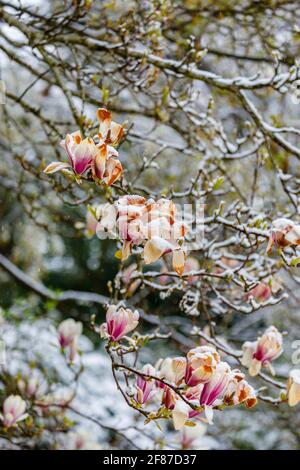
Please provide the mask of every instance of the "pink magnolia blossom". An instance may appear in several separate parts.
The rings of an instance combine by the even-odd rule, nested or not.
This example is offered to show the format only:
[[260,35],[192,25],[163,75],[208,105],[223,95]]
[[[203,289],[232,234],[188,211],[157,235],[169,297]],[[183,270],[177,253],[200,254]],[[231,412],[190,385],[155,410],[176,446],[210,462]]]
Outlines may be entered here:
[[217,365],[220,361],[220,357],[216,350],[209,346],[200,346],[188,352],[187,357],[187,363],[185,375],[185,380],[186,384],[192,387],[201,383],[205,383],[209,381],[213,375],[216,369]]
[[217,366],[215,372],[209,381],[203,384],[199,399],[200,406],[213,406],[218,399],[222,398],[230,379],[230,373],[231,371],[229,365],[225,362],[220,362]]
[[273,247],[285,248],[285,247],[293,245],[300,245],[300,225],[294,223],[291,219],[280,218],[273,221],[270,235],[269,240],[266,251],[269,255],[272,251]]
[[280,356],[283,350],[282,347],[282,335],[274,326],[270,326],[261,337],[259,337],[257,341],[253,342],[245,342],[243,346],[243,351],[242,364],[249,368],[249,374],[252,376],[256,376],[260,371],[262,367],[268,367],[272,372],[271,362]]
[[[145,404],[151,397],[152,392],[155,387],[155,380],[151,378],[143,377],[142,375],[138,375],[137,377],[135,386],[136,388],[135,400],[141,404]],[[147,364],[142,368],[141,372],[147,375],[155,376],[156,372],[155,368],[151,364]]]
[[133,311],[127,308],[121,307],[119,308],[114,305],[110,305],[108,309],[106,315],[106,322],[103,326],[101,331],[105,331],[105,335],[107,335],[111,341],[118,341],[126,335],[137,327],[139,319],[139,314],[137,310]]
[[162,403],[167,409],[172,410],[175,408],[177,400],[178,400],[178,396],[174,391],[174,390],[167,386],[165,386],[163,390],[162,399]]
[[82,332],[82,323],[76,321],[72,319],[66,319],[59,325],[58,330],[58,335],[59,343],[62,349],[69,348],[70,352],[69,357],[70,361],[73,361],[76,355],[77,351],[77,343],[78,339]]
[[61,147],[65,150],[69,158],[69,163],[57,162],[53,162],[47,166],[44,172],[48,174],[51,174],[64,169],[72,169],[76,175],[81,175],[91,168],[92,163],[94,158],[98,152],[98,150],[92,138],[88,137],[84,139],[82,139],[80,131],[77,131],[72,134],[67,134],[66,138],[60,143]]
[[9,428],[17,425],[21,421],[27,418],[28,414],[25,413],[26,409],[26,402],[18,395],[11,395],[6,398],[3,404],[3,414],[0,416],[3,422],[4,427]]

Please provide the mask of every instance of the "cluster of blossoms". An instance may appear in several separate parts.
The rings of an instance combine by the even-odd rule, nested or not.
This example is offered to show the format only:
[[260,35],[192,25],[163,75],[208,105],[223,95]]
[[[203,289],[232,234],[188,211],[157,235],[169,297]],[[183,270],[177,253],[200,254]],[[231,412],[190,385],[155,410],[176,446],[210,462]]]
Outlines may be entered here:
[[[151,381],[138,377],[136,384],[137,391],[135,398],[138,403],[144,404],[148,401],[155,389],[160,389],[161,404],[171,413],[175,430],[181,429],[193,418],[212,424],[213,408],[222,409],[223,407],[237,405],[243,403],[249,408],[253,407],[256,403],[256,395],[254,389],[245,379],[245,375],[238,370],[232,370],[227,362],[222,362],[219,353],[211,346],[199,346],[189,351],[186,357],[167,358],[157,364],[156,369],[147,364],[142,370],[144,374],[159,377],[156,381]],[[205,418],[201,416],[204,410]]]
[[250,376],[256,376],[260,372],[262,367],[266,367],[274,374],[272,367],[271,362],[279,357],[283,351],[282,346],[282,334],[274,326],[270,326],[263,335],[253,342],[246,341],[243,346],[243,351],[242,364],[248,368]]
[[[213,408],[218,407],[236,405],[243,403],[250,408],[256,404],[256,397],[254,389],[247,382],[244,375],[238,370],[232,370],[227,362],[222,362],[219,354],[213,347],[205,345],[197,347],[189,351],[186,357],[167,358],[158,362],[155,367],[150,364],[146,364],[137,376],[135,387],[136,391],[134,398],[138,406],[146,404],[159,396],[163,408],[172,414],[175,429],[182,429],[188,420],[194,418],[207,421],[211,423]],[[119,341],[136,328],[139,318],[139,314],[123,307],[111,306],[107,309],[106,323],[101,326],[100,331],[102,336],[114,342]],[[204,410],[206,418],[201,417]]]
[[185,257],[186,257],[183,245],[184,238],[186,234],[186,225],[182,222],[180,217],[172,200],[162,198],[156,201],[137,195],[128,195],[118,199],[113,206],[108,204],[102,205],[96,210],[96,218],[99,222],[97,225],[97,234],[99,235],[103,232],[109,232],[114,236],[116,231],[123,244],[121,253],[121,257],[124,262],[129,256],[133,246],[143,246],[144,260],[146,265],[156,261],[164,255],[172,252],[172,262],[174,270],[180,275],[184,273]]
[[[160,403],[158,413],[160,417],[172,417],[175,430],[184,430],[193,420],[193,425],[200,421],[212,423],[214,409],[221,410],[229,406],[244,404],[248,408],[252,408],[257,402],[256,392],[246,379],[244,373],[237,369],[232,369],[228,363],[222,360],[220,355],[214,347],[205,344],[190,350],[185,357],[179,357],[160,359],[155,366],[148,364],[144,365],[140,371],[136,372],[135,389],[133,399],[137,409],[149,404]],[[243,350],[242,365],[248,368],[251,376],[257,375],[263,367],[268,367],[272,373],[271,362],[282,354],[282,334],[272,325],[256,341],[244,343]],[[132,339],[125,336],[137,327],[139,319],[138,311],[134,312],[127,308],[112,305],[107,309],[106,322],[100,328],[101,336],[109,339],[113,343],[118,342],[123,338],[127,338],[133,344]],[[287,400],[290,406],[294,406],[300,402],[300,370],[294,370],[290,372],[287,387]]]
[[118,158],[118,153],[115,147],[119,144],[124,132],[124,128],[119,124],[112,121],[110,112],[102,107],[97,110],[97,117],[100,122],[99,131],[97,135],[97,144],[92,137],[83,138],[79,130],[71,134],[67,134],[66,138],[60,143],[61,147],[65,150],[69,158],[69,162],[53,162],[47,166],[44,172],[50,174],[63,170],[70,170],[76,177],[79,182],[81,177],[89,172],[96,183],[103,182],[108,185],[112,185],[121,175],[123,170],[121,163]]

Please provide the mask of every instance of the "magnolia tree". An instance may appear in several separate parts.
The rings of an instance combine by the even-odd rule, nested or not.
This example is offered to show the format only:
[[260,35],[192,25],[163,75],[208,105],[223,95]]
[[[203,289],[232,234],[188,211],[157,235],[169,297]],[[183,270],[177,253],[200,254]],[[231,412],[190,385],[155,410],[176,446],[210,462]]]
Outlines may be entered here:
[[[34,2],[0,1],[0,40],[2,93],[0,149],[1,215],[0,262],[5,290],[3,298],[2,368],[0,378],[0,435],[4,447],[39,448],[96,448],[100,445],[118,448],[204,448],[204,426],[214,439],[212,447],[244,448],[225,433],[237,415],[247,433],[263,432],[272,419],[286,440],[282,446],[297,449],[300,439],[296,407],[300,401],[298,286],[300,282],[298,269],[300,236],[298,88],[300,73],[297,57],[300,47],[300,17],[293,1],[281,0],[250,1],[161,0],[97,2],[96,0]],[[87,335],[95,355],[107,358],[111,368],[111,388],[104,393],[101,382],[92,386],[102,398],[114,390],[123,404],[109,410],[117,418],[111,426],[87,405],[80,411],[76,406],[78,387],[84,388],[85,353],[79,344]],[[46,340],[56,353],[23,351],[20,344],[6,339],[4,333],[24,337],[24,322],[35,323],[39,318],[47,321],[31,334],[51,328]],[[80,416],[110,434],[94,442],[75,426]],[[132,409],[130,427],[117,426],[125,407]],[[139,445],[130,431],[146,438]],[[264,447],[276,446],[276,438]]]

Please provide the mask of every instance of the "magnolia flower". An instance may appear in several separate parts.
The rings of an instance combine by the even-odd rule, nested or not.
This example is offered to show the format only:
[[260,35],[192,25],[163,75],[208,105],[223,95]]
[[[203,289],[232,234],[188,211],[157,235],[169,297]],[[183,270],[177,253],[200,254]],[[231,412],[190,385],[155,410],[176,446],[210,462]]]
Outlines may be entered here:
[[199,422],[198,422],[191,426],[184,426],[181,431],[180,434],[180,440],[181,446],[183,450],[194,449],[201,447],[201,441],[204,436],[206,432],[206,427],[203,423]]
[[266,250],[267,254],[271,253],[274,245],[275,246],[280,248],[284,248],[288,246],[295,245],[300,245],[300,225],[296,224],[292,221],[284,218],[280,218],[273,221],[270,235],[268,245]]
[[256,393],[252,386],[245,380],[245,375],[238,370],[233,370],[231,374],[230,378],[224,397],[224,402],[227,405],[237,405],[245,402],[246,408],[251,408],[256,405],[257,402]]
[[156,261],[164,255],[169,253],[173,253],[172,264],[174,269],[180,277],[184,272],[185,258],[185,254],[183,249],[178,245],[172,243],[160,237],[155,236],[146,242],[144,249],[144,258],[145,264],[150,264]]
[[45,173],[50,174],[66,169],[72,169],[76,175],[81,175],[91,168],[93,160],[99,151],[96,146],[92,138],[88,137],[84,139],[82,139],[80,131],[77,131],[72,134],[67,134],[66,138],[60,143],[61,147],[65,150],[69,158],[69,163],[65,162],[53,162],[49,165],[48,165],[44,171]]
[[17,425],[17,423],[27,418],[28,414],[25,413],[26,407],[26,402],[18,395],[11,395],[6,398],[3,404],[3,414],[0,416],[3,422],[4,427],[9,428]]
[[176,401],[176,403],[172,412],[172,418],[175,431],[176,430],[181,430],[184,426],[188,419],[191,411],[191,407],[185,402],[181,399],[180,399]]
[[100,121],[99,134],[98,133],[99,142],[97,146],[91,137],[87,137],[83,139],[79,130],[71,134],[67,134],[66,138],[60,143],[61,147],[65,150],[69,158],[69,162],[53,162],[47,166],[44,172],[50,174],[63,170],[69,169],[73,171],[76,175],[81,176],[89,170],[91,170],[93,179],[97,182],[103,182],[110,186],[120,177],[123,171],[122,165],[118,158],[118,152],[113,146],[118,144],[122,136],[124,131],[122,126],[112,121],[110,112],[105,109],[98,109],[97,116]]
[[[186,358],[182,357],[176,357],[174,358],[169,358],[161,359],[157,362],[156,367],[157,372],[158,370],[158,377],[176,385],[180,385],[183,380],[185,374],[186,364]],[[162,381],[157,381],[157,386],[160,388],[164,388],[165,386]]]
[[220,357],[215,349],[209,346],[200,346],[188,352],[187,357],[187,363],[185,375],[185,380],[186,384],[192,387],[201,383],[205,383],[209,381],[213,375],[216,369],[217,365],[220,361]]
[[206,418],[208,423],[212,425],[213,411],[213,406],[215,406],[223,403],[224,394],[229,383],[231,370],[229,366],[226,362],[220,362],[217,366],[216,370],[209,382],[199,386],[200,391],[199,398],[199,404],[204,407]]
[[78,339],[82,332],[82,322],[77,322],[72,319],[66,319],[58,326],[59,343],[62,349],[69,347],[70,351],[69,357],[70,361],[73,361],[76,355],[77,349],[77,343]]
[[[184,391],[185,398],[193,405],[203,406],[206,418],[205,421],[212,425],[213,411],[213,406],[222,405],[226,389],[229,383],[231,371],[230,366],[224,362],[219,362],[216,367],[215,371],[208,382],[199,384]],[[199,417],[202,414],[187,403],[181,399],[176,401],[175,407],[172,412],[173,423],[176,430],[181,430],[188,420],[192,418],[197,418],[204,421],[204,419]]]
[[268,367],[273,374],[273,371],[271,366],[271,362],[280,356],[283,350],[282,347],[282,335],[274,326],[270,326],[265,332],[262,337],[259,337],[257,341],[253,342],[245,342],[243,346],[243,351],[242,364],[249,368],[249,374],[252,376],[256,376],[260,371],[262,367]]
[[225,362],[220,362],[217,366],[215,372],[211,378],[208,382],[204,383],[200,394],[199,401],[201,406],[207,405],[208,406],[213,406],[217,399],[220,399],[223,395],[224,391],[225,391],[230,379],[230,373],[231,371],[229,365]]
[[[145,404],[149,399],[151,395],[151,393],[155,387],[155,380],[153,379],[148,378],[141,375],[138,375],[136,381],[136,386],[135,384],[136,390],[135,399],[138,403],[143,404]],[[147,364],[142,368],[141,372],[147,375],[151,375],[151,376],[155,375],[156,372],[153,366],[149,364]]]
[[299,369],[295,369],[290,371],[289,376],[287,387],[288,395],[288,405],[292,407],[296,405],[300,402],[300,371]]
[[122,125],[118,124],[111,119],[111,113],[107,109],[103,108],[99,108],[96,113],[98,119],[100,123],[99,130],[99,139],[107,144],[118,145],[124,133],[124,129]]
[[164,386],[162,397],[162,403],[167,409],[172,410],[175,408],[176,403],[178,399],[178,395],[169,387],[168,386]]
[[138,324],[139,318],[139,314],[137,310],[133,311],[127,308],[119,307],[112,305],[108,308],[106,315],[106,323],[102,327],[102,331],[104,330],[111,341],[118,341],[127,334],[136,328]]

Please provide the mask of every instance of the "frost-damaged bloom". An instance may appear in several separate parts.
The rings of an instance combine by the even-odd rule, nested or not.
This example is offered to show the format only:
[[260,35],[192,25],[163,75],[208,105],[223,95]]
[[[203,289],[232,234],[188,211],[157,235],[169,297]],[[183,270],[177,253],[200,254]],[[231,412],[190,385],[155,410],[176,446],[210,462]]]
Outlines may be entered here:
[[270,326],[265,332],[262,337],[259,337],[257,341],[253,342],[245,342],[243,346],[243,351],[242,364],[249,368],[249,374],[252,376],[256,376],[260,371],[262,367],[268,367],[273,374],[271,362],[280,356],[283,350],[282,347],[282,335],[274,326]]
[[255,389],[245,380],[245,375],[238,370],[233,370],[231,374],[229,382],[224,397],[224,403],[229,406],[245,403],[247,408],[251,408],[256,405],[257,401]]
[[58,335],[59,343],[62,349],[69,348],[70,352],[69,357],[70,361],[73,361],[76,355],[77,351],[77,343],[78,339],[82,332],[82,322],[77,322],[72,319],[67,319],[60,324],[58,328]]
[[215,349],[209,346],[200,346],[188,352],[187,357],[187,363],[185,375],[185,380],[186,384],[192,387],[201,383],[205,383],[209,381],[213,375],[216,369],[217,365],[220,361],[220,357]]
[[[155,379],[145,377],[139,374],[137,377],[135,386],[136,388],[135,400],[141,404],[145,404],[151,397],[153,391],[155,387]],[[156,371],[154,367],[149,364],[145,364],[141,371],[146,375],[155,376]]]
[[296,224],[292,221],[284,218],[280,218],[273,221],[270,235],[269,240],[266,251],[268,255],[272,252],[273,246],[284,248],[288,246],[300,244],[300,225]]
[[139,318],[139,314],[137,310],[133,311],[127,308],[119,307],[112,305],[108,309],[106,315],[106,323],[102,325],[101,330],[102,336],[107,337],[112,341],[118,341],[127,334],[136,328],[138,324]]
[[122,250],[122,260],[127,259],[130,254],[133,245],[144,245],[144,258],[145,264],[153,263],[168,253],[172,253],[173,257],[173,269],[180,275],[184,273],[185,255],[182,245],[186,230],[184,224],[176,220],[176,212],[174,203],[167,199],[161,199],[155,202],[151,199],[147,200],[141,196],[135,195],[121,197],[116,203],[118,215],[118,224],[119,234],[124,243]]
[[119,179],[123,171],[122,165],[118,158],[118,152],[114,148],[110,146],[105,143],[97,144],[97,152],[94,157],[91,164],[92,168],[92,172],[93,178],[97,183],[102,181],[109,186]]
[[288,405],[292,407],[296,405],[300,402],[300,371],[299,369],[295,369],[290,371],[289,376],[287,387],[288,395]]
[[3,414],[0,416],[3,422],[4,427],[9,428],[17,425],[17,423],[27,418],[28,414],[25,413],[26,409],[26,402],[18,395],[11,395],[6,398],[3,404]]
[[99,130],[99,139],[107,144],[112,144],[113,146],[118,145],[124,133],[124,129],[122,125],[118,124],[111,119],[111,113],[107,109],[103,108],[98,108],[97,113],[97,117],[100,123]]

